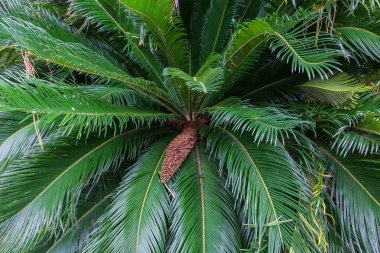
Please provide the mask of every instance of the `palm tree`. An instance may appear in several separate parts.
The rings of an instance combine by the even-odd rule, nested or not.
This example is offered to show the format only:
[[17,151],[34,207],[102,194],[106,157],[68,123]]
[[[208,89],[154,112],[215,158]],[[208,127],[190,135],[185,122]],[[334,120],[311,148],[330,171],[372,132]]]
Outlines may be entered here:
[[52,1],[3,0],[0,4],[0,119],[0,252],[113,252],[374,252],[380,252],[380,160],[378,148],[380,144],[380,98],[379,93],[380,31],[378,1],[295,1],[215,0],[86,0]]

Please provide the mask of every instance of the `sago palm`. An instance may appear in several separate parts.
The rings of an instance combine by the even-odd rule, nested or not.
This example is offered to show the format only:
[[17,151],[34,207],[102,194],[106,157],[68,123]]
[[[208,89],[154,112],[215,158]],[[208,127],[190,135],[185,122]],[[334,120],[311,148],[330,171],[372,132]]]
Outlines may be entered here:
[[0,15],[0,248],[0,252],[92,252],[195,252],[380,252],[380,161],[378,148],[380,143],[380,98],[379,94],[380,29],[378,1],[299,1],[211,0],[84,0],[52,1],[2,0]]

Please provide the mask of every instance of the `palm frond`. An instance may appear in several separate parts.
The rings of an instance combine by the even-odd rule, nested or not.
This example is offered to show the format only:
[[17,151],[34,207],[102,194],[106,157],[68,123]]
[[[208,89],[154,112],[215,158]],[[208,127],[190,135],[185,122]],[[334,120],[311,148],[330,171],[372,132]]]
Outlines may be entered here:
[[148,47],[141,45],[141,39],[144,35],[140,33],[139,28],[134,20],[135,17],[117,0],[108,1],[102,0],[70,0],[71,7],[99,27],[100,31],[104,31],[109,33],[112,31],[116,31],[129,43],[128,54],[135,62],[143,67],[151,78],[159,83],[164,84],[161,76],[162,70],[162,66]]
[[238,11],[237,15],[239,19],[240,22],[242,22],[255,19],[256,18],[262,13],[259,12],[263,9],[263,5],[266,3],[258,0],[238,0]]
[[380,62],[380,36],[377,34],[371,31],[356,27],[340,27],[335,29],[340,37],[340,41],[344,49],[350,52],[353,56],[362,60],[371,59]]
[[161,132],[157,131],[146,132],[146,128],[128,131],[118,135],[105,138],[93,139],[89,140],[85,143],[76,144],[75,138],[70,140],[66,138],[49,146],[45,146],[45,151],[35,153],[21,159],[6,170],[0,177],[1,186],[0,229],[0,246],[5,253],[12,252],[25,252],[55,235],[49,231],[59,232],[66,229],[66,224],[71,224],[75,218],[73,216],[78,197],[81,191],[92,179],[96,182],[100,175],[110,169],[117,169],[124,157],[129,159],[134,158],[140,149],[155,138]]
[[[25,20],[12,13],[4,12],[0,19],[0,30],[8,34],[17,44],[17,48],[43,60],[85,73],[121,82],[127,86],[155,100],[170,110],[170,103],[164,93],[153,83],[140,78],[132,78],[124,68],[108,55],[108,53],[98,47],[90,46],[83,37],[77,35],[68,27],[64,25],[50,14],[50,19],[52,26],[41,25],[41,20],[37,22],[33,19],[29,19]],[[47,15],[40,15],[44,19]]]
[[340,55],[336,48],[334,40],[328,34],[320,33],[316,44],[315,34],[306,31],[312,25],[300,26],[295,26],[300,22],[306,20],[315,20],[315,14],[301,13],[290,18],[287,16],[277,17],[279,16],[271,16],[267,18],[258,18],[253,21],[244,23],[235,33],[230,41],[225,53],[224,66],[229,70],[228,79],[234,80],[246,74],[253,62],[256,60],[261,48],[269,41],[269,48],[276,53],[277,58],[287,62],[291,61],[292,70],[307,74],[311,78],[317,74],[323,77],[327,77],[327,73],[332,73],[332,70],[337,70],[338,62],[333,58]]
[[219,53],[221,52],[232,33],[234,19],[233,19],[236,14],[238,6],[237,1],[225,0],[211,0],[203,21],[201,39],[202,48],[200,53],[201,57],[201,61],[199,62],[204,62],[208,57],[214,53]]
[[223,181],[218,176],[218,169],[216,164],[209,160],[208,155],[202,149],[197,147],[195,152],[189,156],[187,160],[184,164],[175,181],[173,188],[176,192],[176,197],[173,202],[172,207],[172,215],[173,219],[170,227],[169,246],[167,252],[238,252],[241,247],[240,242],[240,234],[237,217],[234,211],[233,201],[229,192],[224,188]]
[[93,84],[85,86],[77,86],[77,88],[92,97],[95,97],[116,105],[144,109],[153,108],[157,108],[158,105],[147,97],[142,95],[134,90],[127,88],[123,85],[119,83],[113,82],[107,82],[105,83]]
[[79,136],[83,133],[89,134],[93,132],[101,132],[106,133],[108,128],[112,128],[114,132],[123,130],[130,123],[135,125],[150,124],[154,122],[162,122],[172,117],[168,114],[163,114],[158,112],[141,110],[114,105],[87,95],[77,88],[68,86],[56,80],[55,84],[39,79],[34,78],[27,81],[19,79],[17,83],[4,79],[0,80],[0,110],[5,111],[21,111],[28,114],[45,116],[45,120],[49,123],[55,123],[62,127],[67,127],[65,132],[79,131]]
[[40,150],[43,148],[43,144],[54,140],[59,135],[55,134],[52,134],[54,128],[42,127],[39,120],[24,120],[26,115],[19,113],[0,113],[0,118],[2,122],[2,126],[0,127],[0,131],[4,129],[3,136],[0,142],[0,174],[8,167],[22,157],[28,156],[32,153]]
[[107,173],[107,177],[103,176],[96,185],[84,189],[79,198],[76,213],[76,221],[72,224],[61,234],[57,238],[34,249],[31,253],[38,253],[42,252],[51,253],[59,253],[63,252],[68,253],[72,253],[81,252],[83,249],[85,240],[92,230],[95,222],[104,212],[111,202],[116,187],[121,180],[119,178],[120,171],[115,173]]
[[328,103],[334,105],[339,105],[344,103],[354,98],[357,93],[368,91],[372,88],[368,87],[362,82],[345,73],[341,73],[333,76],[326,80],[319,78],[311,80],[305,83],[298,86],[298,87],[312,97],[322,102]]
[[301,120],[299,117],[279,108],[273,107],[255,107],[241,100],[232,97],[221,102],[212,107],[206,109],[208,113],[212,116],[211,123],[212,126],[232,127],[233,131],[252,133],[251,141],[259,143],[263,141],[276,145],[279,141],[283,142],[291,137],[295,137],[294,132],[295,128],[308,129],[312,127],[312,123]]
[[323,78],[327,78],[329,72],[332,74],[334,70],[339,70],[338,66],[339,64],[336,59],[341,53],[336,49],[335,42],[328,34],[322,33],[318,35],[317,46],[316,43],[315,34],[307,32],[308,27],[300,27],[289,30],[280,25],[280,26],[274,24],[280,21],[276,21],[270,24],[273,28],[272,39],[270,42],[269,48],[276,53],[277,58],[287,62],[291,62],[291,68],[292,72],[306,73],[309,78],[313,78],[317,75]]
[[335,220],[339,223],[341,237],[345,244],[349,247],[352,252],[360,251],[369,252],[374,252],[379,251],[380,239],[380,234],[377,228],[380,224],[380,190],[379,186],[380,174],[379,172],[380,160],[378,156],[363,158],[352,156],[345,158],[339,157],[335,154],[321,147],[321,151],[325,156],[333,176],[332,195],[334,198],[338,216]]
[[219,91],[224,80],[224,73],[222,68],[216,66],[215,62],[217,62],[219,58],[218,56],[213,56],[202,66],[195,76],[191,76],[183,71],[179,69],[173,68],[166,68],[162,74],[167,78],[174,78],[182,80],[190,89],[202,93],[208,93],[215,92]]
[[360,154],[365,155],[369,154],[378,153],[380,144],[380,138],[378,137],[353,131],[350,131],[345,133],[341,133],[335,137],[334,142],[332,148],[336,148],[337,152],[342,155],[346,156],[350,151],[352,153],[357,150]]
[[[302,223],[301,216],[308,217],[308,210],[306,206],[308,202],[306,181],[293,160],[281,145],[277,147],[262,143],[257,146],[245,135],[239,136],[228,130],[218,127],[209,131],[206,137],[208,146],[212,153],[220,162],[220,169],[227,169],[227,184],[232,190],[233,196],[244,203],[245,224],[254,231],[254,238],[261,248],[265,237],[268,241],[268,252],[282,252],[283,248],[293,248],[302,249],[302,252],[314,252],[317,244],[313,239],[312,233],[309,233],[309,226]],[[304,233],[297,233],[300,229]]]
[[166,149],[170,139],[165,138],[151,146],[139,159],[132,167],[124,178],[117,190],[109,209],[99,220],[95,229],[87,242],[84,252],[108,252],[112,253],[121,252],[165,252],[165,240],[167,233],[167,217],[169,210],[169,196],[164,187],[159,180],[159,172],[161,168]]
[[135,19],[141,26],[143,30],[147,30],[153,37],[155,40],[155,45],[160,50],[163,57],[167,57],[170,66],[179,68],[186,71],[188,64],[188,45],[181,21],[174,13],[175,7],[173,0],[154,1],[126,0],[118,0],[119,3],[125,7],[128,11],[134,15]]
[[241,26],[238,30],[235,31],[225,51],[224,56],[224,60],[223,65],[228,71],[227,81],[229,79],[233,81],[238,79],[245,75],[251,67],[254,62],[256,62],[259,56],[262,52],[266,41],[267,41],[266,33],[271,29],[269,25],[264,20],[258,19],[251,22]]
[[380,139],[380,122],[377,116],[372,116],[367,115],[362,121],[356,124],[349,126],[341,127],[334,137],[335,139],[333,145],[340,154],[346,156],[350,152],[358,151],[361,155],[374,154],[379,153]]

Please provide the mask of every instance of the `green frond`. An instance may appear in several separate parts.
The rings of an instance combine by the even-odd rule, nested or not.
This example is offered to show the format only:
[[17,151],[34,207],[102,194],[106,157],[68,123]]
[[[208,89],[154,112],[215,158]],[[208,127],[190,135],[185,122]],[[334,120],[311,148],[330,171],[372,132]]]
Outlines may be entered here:
[[372,31],[366,30],[362,28],[352,27],[340,27],[335,29],[340,37],[340,41],[344,49],[349,51],[352,55],[354,57],[361,59],[365,61],[368,59],[374,60],[380,62],[380,36]]
[[[183,71],[179,69],[173,68],[166,68],[163,73],[166,79],[170,78],[175,79],[179,79],[183,81],[190,89],[196,91],[200,93],[208,93],[215,92],[219,91],[224,80],[224,70],[220,67],[215,67],[211,65],[214,65],[215,59],[211,59],[211,64],[207,60],[204,66],[202,66],[195,76],[191,76]],[[215,57],[218,59],[220,57]]]
[[[53,27],[41,25],[41,21],[35,23],[33,19],[26,20],[11,14],[6,14],[2,13],[0,20],[0,30],[7,33],[17,44],[17,48],[31,55],[52,63],[71,69],[97,76],[118,81],[135,90],[151,98],[171,110],[169,102],[163,91],[157,88],[155,84],[147,81],[141,78],[132,78],[114,59],[110,58],[104,50],[97,48],[92,44],[89,46],[82,37],[79,36],[66,26],[61,25],[60,21],[50,16],[52,21]],[[42,19],[46,16],[42,14]]]
[[[0,47],[0,73],[9,69],[10,69],[18,64],[19,64],[22,62],[20,54],[17,51],[10,47]],[[0,36],[1,38],[1,34]]]
[[141,45],[141,39],[145,35],[140,33],[139,27],[135,24],[134,19],[135,17],[117,0],[108,1],[104,0],[71,0],[70,2],[73,9],[85,17],[99,27],[100,31],[109,32],[116,31],[127,41],[129,50],[127,52],[131,59],[144,68],[152,79],[163,85],[163,81],[161,75],[162,71],[162,67],[155,56],[152,53],[149,47]]
[[300,74],[296,75],[288,75],[282,78],[281,79],[277,78],[272,81],[262,81],[257,82],[257,86],[253,87],[249,87],[249,91],[242,93],[242,98],[251,98],[255,101],[280,101],[285,98],[298,98],[300,91],[297,86],[304,83],[308,81],[307,77]]
[[363,158],[351,155],[350,157],[343,158],[325,149],[320,150],[325,156],[333,176],[332,195],[335,199],[334,203],[337,213],[336,221],[339,225],[341,237],[345,244],[350,248],[351,252],[363,251],[364,252],[375,252],[379,251],[380,239],[380,233],[376,228],[380,226],[380,190],[379,185],[380,175],[379,170],[380,164],[380,160],[378,156],[374,156]]
[[0,174],[9,166],[22,157],[27,156],[36,151],[40,150],[42,144],[55,139],[51,133],[52,129],[42,128],[39,122],[40,121],[24,120],[26,115],[18,113],[0,113],[0,119],[2,123],[0,129],[1,132],[3,130],[0,142]]
[[196,253],[217,252],[237,252],[241,249],[240,238],[240,234],[237,217],[234,210],[234,203],[229,192],[225,189],[223,175],[219,176],[217,165],[209,160],[208,154],[204,153],[203,148],[198,148],[191,154],[183,165],[173,185],[173,190],[177,193],[173,201],[171,215],[173,219],[171,225],[167,252],[171,253],[182,252]]
[[298,86],[302,90],[307,94],[312,97],[322,102],[331,104],[332,105],[339,105],[344,103],[354,98],[355,94],[362,92],[369,91],[371,88],[364,83],[345,73],[341,73],[331,77],[328,79],[324,80],[320,78],[314,79],[307,82]]
[[167,218],[169,211],[169,195],[166,191],[165,187],[160,183],[159,175],[167,146],[170,140],[168,137],[151,146],[138,160],[132,167],[124,178],[117,190],[109,209],[97,222],[95,229],[87,241],[84,252],[107,252],[111,253],[122,252],[152,252],[156,253],[161,252],[165,252],[166,238],[168,230],[167,225]]
[[[220,169],[227,169],[227,184],[231,189],[234,197],[244,203],[244,210],[245,224],[254,231],[254,242],[258,242],[261,248],[264,239],[267,238],[268,244],[268,252],[280,252],[284,249],[296,248],[303,250],[301,252],[315,252],[317,244],[309,230],[313,229],[311,225],[303,224],[301,216],[306,217],[310,215],[307,207],[308,199],[307,187],[305,179],[299,170],[296,164],[287,152],[282,146],[272,146],[263,143],[257,145],[250,141],[248,135],[237,135],[228,130],[218,127],[209,131],[206,137],[208,146],[212,153],[220,162]],[[303,233],[298,233],[299,229]]]
[[232,127],[232,130],[238,132],[247,132],[252,134],[251,138],[252,142],[259,143],[263,141],[276,145],[279,141],[283,142],[291,137],[295,137],[294,132],[295,128],[308,129],[312,127],[311,123],[302,120],[298,117],[280,108],[273,107],[255,107],[241,100],[232,97],[206,109],[208,113],[212,116],[211,123],[212,126]]
[[201,39],[202,48],[200,52],[201,62],[204,62],[208,57],[214,53],[220,53],[225,46],[228,40],[232,33],[233,27],[234,17],[236,14],[238,6],[239,8],[237,1],[225,0],[211,0],[203,21]]
[[139,150],[154,139],[160,133],[156,131],[147,132],[147,129],[135,129],[108,138],[90,139],[85,143],[79,143],[74,139],[65,138],[45,147],[44,151],[35,153],[21,159],[6,169],[5,173],[0,175],[0,192],[2,197],[0,201],[0,247],[4,253],[13,252],[24,252],[49,239],[54,235],[50,231],[65,231],[67,224],[71,224],[74,219],[73,214],[76,206],[78,194],[92,180],[96,182],[100,175],[108,170],[117,168],[125,157],[129,159],[134,158]]
[[257,58],[261,48],[269,41],[268,47],[276,54],[277,58],[287,62],[291,62],[292,70],[297,72],[306,73],[311,78],[317,74],[323,77],[327,77],[327,73],[332,73],[333,70],[337,70],[338,63],[335,58],[340,55],[334,43],[334,39],[330,36],[322,32],[318,36],[318,40],[316,40],[316,35],[307,31],[311,25],[301,26],[296,26],[299,22],[315,19],[315,14],[302,13],[294,15],[291,19],[287,16],[270,16],[266,18],[259,18],[241,25],[233,35],[225,52],[225,56],[224,65],[228,70],[229,79],[235,80],[247,73],[253,63]]
[[104,176],[100,179],[98,184],[88,189],[84,189],[79,199],[76,211],[76,221],[72,224],[60,235],[56,239],[42,245],[34,249],[31,253],[39,253],[43,252],[50,253],[74,253],[81,252],[84,246],[84,242],[93,229],[94,223],[105,211],[111,202],[114,191],[120,180],[118,179],[119,173],[108,173],[106,179]]
[[352,153],[356,151],[363,155],[378,153],[380,144],[380,136],[374,136],[370,134],[363,133],[359,131],[343,131],[346,129],[341,129],[334,137],[334,142],[331,148],[336,148],[337,152],[341,155],[347,156],[348,152]]
[[124,130],[128,123],[138,126],[155,122],[162,123],[173,116],[164,113],[151,111],[146,111],[133,108],[127,108],[111,104],[84,93],[78,88],[68,86],[56,80],[55,84],[39,79],[34,78],[26,81],[19,79],[17,83],[4,79],[0,81],[0,110],[12,112],[15,111],[21,111],[28,114],[43,116],[48,123],[55,123],[62,127],[66,127],[66,133],[73,131],[79,131],[79,136],[83,133],[88,135],[93,132],[106,133],[109,128],[116,132]]
[[293,29],[287,29],[283,26],[274,24],[280,21],[276,21],[271,24],[273,28],[272,37],[269,47],[273,52],[275,52],[278,58],[291,64],[291,68],[292,72],[306,73],[310,79],[318,75],[323,78],[327,78],[329,72],[331,74],[336,70],[340,69],[336,66],[340,65],[336,59],[341,53],[336,48],[334,39],[328,34],[321,32],[318,36],[317,44],[316,45],[316,34],[307,32],[308,26],[304,27],[301,26]]
[[260,15],[264,5],[265,5],[265,1],[255,0],[238,0],[238,6],[239,6],[237,14],[238,17],[240,22],[242,22],[255,19],[256,18]]
[[358,123],[350,125],[351,126],[341,127],[334,137],[334,142],[332,148],[336,148],[337,152],[341,155],[346,156],[349,152],[353,152],[357,151],[363,155],[371,154],[375,154],[379,152],[380,140],[380,121],[377,116],[371,116],[367,115],[364,119]]
[[85,86],[77,86],[77,88],[81,90],[90,96],[98,98],[106,101],[113,104],[121,106],[137,108],[157,108],[157,104],[153,101],[142,95],[134,90],[126,88],[125,86],[119,83],[111,82],[106,82],[108,83],[93,84]]
[[169,66],[179,68],[186,71],[188,64],[188,45],[181,21],[174,13],[175,6],[173,0],[153,1],[127,0],[118,0],[119,3],[124,6],[126,10],[134,15],[136,21],[140,24],[142,29],[147,31],[155,40],[154,44],[152,48],[158,47],[163,57],[167,57]]
[[235,31],[225,51],[224,56],[224,60],[223,64],[225,68],[228,71],[227,80],[229,79],[233,81],[238,79],[245,75],[256,61],[262,52],[264,47],[267,40],[266,34],[271,28],[268,23],[261,19],[257,19],[243,25]]

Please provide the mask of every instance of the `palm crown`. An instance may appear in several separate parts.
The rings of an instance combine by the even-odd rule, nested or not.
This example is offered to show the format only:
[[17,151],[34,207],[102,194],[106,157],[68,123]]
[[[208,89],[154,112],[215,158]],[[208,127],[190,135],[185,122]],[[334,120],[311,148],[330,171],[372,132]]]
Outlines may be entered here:
[[0,106],[0,249],[5,252],[240,252],[380,252],[380,202],[379,173],[380,115],[379,78],[380,44],[377,1],[304,1],[298,2],[239,0],[174,1],[170,0],[70,0],[66,2],[9,0],[1,2],[0,29],[1,53]]

